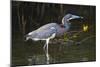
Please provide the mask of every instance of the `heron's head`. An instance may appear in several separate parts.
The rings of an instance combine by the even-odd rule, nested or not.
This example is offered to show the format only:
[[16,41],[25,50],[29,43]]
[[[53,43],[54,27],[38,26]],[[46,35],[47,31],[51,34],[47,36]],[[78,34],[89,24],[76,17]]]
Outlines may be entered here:
[[78,19],[79,18],[83,19],[83,17],[71,14],[68,14],[64,16],[62,20],[62,23],[67,22],[68,22],[73,19]]

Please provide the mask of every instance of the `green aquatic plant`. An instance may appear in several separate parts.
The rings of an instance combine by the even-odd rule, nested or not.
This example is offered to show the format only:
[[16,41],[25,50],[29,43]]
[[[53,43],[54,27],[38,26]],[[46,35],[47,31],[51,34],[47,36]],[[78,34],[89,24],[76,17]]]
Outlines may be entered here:
[[64,33],[64,39],[63,37],[64,41],[68,41],[69,38],[68,37],[67,33]]

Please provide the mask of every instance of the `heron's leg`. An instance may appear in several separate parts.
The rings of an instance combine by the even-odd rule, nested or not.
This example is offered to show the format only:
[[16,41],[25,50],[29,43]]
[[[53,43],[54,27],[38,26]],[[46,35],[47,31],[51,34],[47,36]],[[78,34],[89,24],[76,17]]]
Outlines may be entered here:
[[47,46],[46,51],[47,51],[46,54],[47,60],[47,64],[49,64],[49,58],[48,47],[49,39],[47,39],[46,42],[47,45],[45,46]]
[[46,55],[46,48],[44,48],[48,45],[45,43],[43,47],[45,53]]
[[47,45],[47,43],[45,43],[43,47],[44,51],[45,49],[45,48]]

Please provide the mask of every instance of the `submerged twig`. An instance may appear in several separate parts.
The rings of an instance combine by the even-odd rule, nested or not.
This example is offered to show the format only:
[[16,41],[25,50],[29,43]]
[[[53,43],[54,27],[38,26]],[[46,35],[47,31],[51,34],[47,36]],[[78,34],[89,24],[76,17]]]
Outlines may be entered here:
[[95,37],[95,35],[93,35],[88,37],[87,37],[78,42],[79,43],[81,43],[89,39],[90,38]]

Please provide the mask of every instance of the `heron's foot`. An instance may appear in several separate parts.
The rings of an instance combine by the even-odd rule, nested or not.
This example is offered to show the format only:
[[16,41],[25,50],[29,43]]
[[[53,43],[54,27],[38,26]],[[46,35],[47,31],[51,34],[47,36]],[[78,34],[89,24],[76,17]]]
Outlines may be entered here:
[[47,57],[48,62],[50,58],[49,59],[49,54]]
[[49,54],[45,55],[47,56],[47,64],[49,64],[49,59],[50,61]]
[[49,64],[49,61],[47,61],[47,64]]

